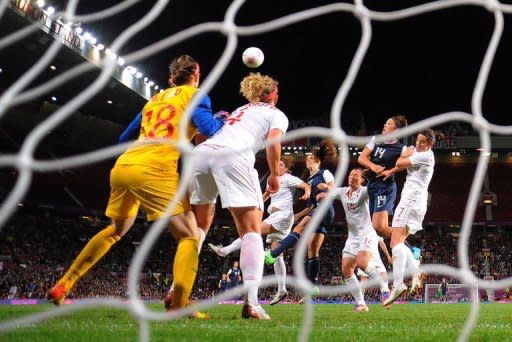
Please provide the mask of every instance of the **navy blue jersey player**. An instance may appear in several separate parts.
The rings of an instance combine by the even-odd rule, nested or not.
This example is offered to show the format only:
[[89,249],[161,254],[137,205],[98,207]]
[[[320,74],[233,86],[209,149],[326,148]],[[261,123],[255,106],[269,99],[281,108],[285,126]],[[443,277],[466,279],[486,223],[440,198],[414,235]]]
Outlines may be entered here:
[[[378,234],[386,238],[390,238],[392,230],[389,226],[389,216],[393,216],[393,210],[397,189],[394,175],[389,176],[385,181],[381,174],[386,170],[394,169],[397,160],[406,147],[396,139],[377,144],[374,137],[370,141],[365,147],[359,156],[358,161],[361,165],[369,169],[368,183],[367,185],[369,197],[369,208],[373,226]],[[385,134],[393,132],[407,126],[407,120],[405,116],[399,115],[388,119],[384,125],[381,133]]]
[[239,285],[242,280],[241,274],[241,270],[240,270],[238,261],[234,261],[233,266],[233,267],[228,270],[227,275],[228,288],[233,288]]
[[[295,215],[295,221],[298,223],[290,234],[283,239],[278,247],[265,253],[265,262],[270,265],[274,263],[276,258],[287,249],[293,247],[299,239],[307,224],[311,219],[312,215],[317,211],[318,202],[322,194],[325,190],[320,190],[317,186],[322,182],[334,187],[334,176],[329,170],[321,168],[322,162],[329,160],[331,161],[337,158],[337,150],[335,145],[331,141],[327,140],[322,142],[321,146],[306,158],[306,166],[310,176],[305,180],[311,187],[311,194],[305,209]],[[324,240],[328,225],[332,224],[334,217],[334,208],[331,204],[327,212],[322,219],[317,229],[309,242],[308,249],[307,275],[310,280],[316,284],[319,276],[320,266],[319,252]]]

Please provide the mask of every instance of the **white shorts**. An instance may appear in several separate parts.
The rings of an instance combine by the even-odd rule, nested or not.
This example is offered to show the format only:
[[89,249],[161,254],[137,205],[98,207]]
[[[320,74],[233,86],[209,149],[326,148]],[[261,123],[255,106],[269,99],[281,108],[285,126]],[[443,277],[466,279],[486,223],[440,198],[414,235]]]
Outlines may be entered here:
[[379,238],[375,232],[373,232],[359,238],[349,237],[346,241],[345,246],[342,252],[342,257],[356,258],[358,253],[366,251],[371,253],[371,258],[370,262],[374,263],[378,272],[381,273],[387,271],[380,257],[379,248],[378,246]]
[[[201,156],[194,161],[193,172],[193,177],[190,189],[190,202],[195,205],[202,204],[212,204],[216,202],[217,195],[220,195],[223,208],[240,207],[249,207],[254,206],[263,210],[263,203],[262,194],[257,171],[254,166],[251,156],[241,154],[226,147],[221,147],[206,145],[203,144],[196,147],[194,151],[201,152]],[[224,153],[229,151],[228,155],[218,156],[219,153]]]
[[270,214],[263,222],[264,222],[272,226],[275,230],[277,231],[267,235],[266,243],[270,243],[272,241],[281,241],[290,233],[294,220],[294,213],[291,211],[287,211],[279,210]]
[[422,223],[427,210],[427,201],[421,192],[415,191],[417,192],[403,193],[399,203],[395,210],[395,212],[392,223],[392,227],[407,227],[410,234],[414,234],[417,232],[422,230]]

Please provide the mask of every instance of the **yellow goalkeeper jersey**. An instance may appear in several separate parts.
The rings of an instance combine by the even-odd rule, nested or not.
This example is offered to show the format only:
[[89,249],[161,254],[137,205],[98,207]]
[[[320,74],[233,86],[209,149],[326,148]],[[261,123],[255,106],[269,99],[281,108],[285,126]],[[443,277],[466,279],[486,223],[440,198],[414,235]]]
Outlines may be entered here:
[[[171,145],[164,142],[153,144],[136,145],[142,141],[147,141],[153,139],[166,139],[166,142],[172,142],[177,143],[179,136],[179,124],[185,109],[198,88],[186,85],[176,87],[170,88],[153,96],[143,108],[140,132],[137,142],[118,158],[117,164],[138,165],[143,165],[161,169],[167,169],[174,164],[169,161],[175,161],[180,157],[180,153],[176,146]],[[197,130],[191,120],[187,132],[187,139],[190,141],[197,134]]]

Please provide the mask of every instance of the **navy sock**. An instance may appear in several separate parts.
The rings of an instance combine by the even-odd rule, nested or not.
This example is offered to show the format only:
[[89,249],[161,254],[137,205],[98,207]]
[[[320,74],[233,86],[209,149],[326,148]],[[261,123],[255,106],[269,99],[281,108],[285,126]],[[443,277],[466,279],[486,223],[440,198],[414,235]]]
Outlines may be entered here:
[[320,261],[319,257],[315,257],[315,258],[308,259],[308,277],[312,283],[317,284],[318,282],[319,275],[320,271]]
[[271,251],[271,253],[272,257],[276,258],[278,256],[286,250],[294,246],[299,239],[301,235],[296,232],[292,232],[284,238],[281,242],[279,246]]

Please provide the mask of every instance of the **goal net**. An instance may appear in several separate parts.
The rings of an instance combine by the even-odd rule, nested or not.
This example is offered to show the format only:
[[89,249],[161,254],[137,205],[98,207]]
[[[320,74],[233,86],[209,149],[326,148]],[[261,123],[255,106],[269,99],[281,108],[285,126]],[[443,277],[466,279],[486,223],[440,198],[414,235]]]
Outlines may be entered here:
[[[340,85],[330,111],[330,127],[306,127],[289,132],[282,141],[286,142],[303,137],[330,137],[340,148],[340,157],[334,180],[338,187],[346,177],[350,159],[349,145],[364,146],[372,137],[348,135],[342,125],[342,115],[344,105],[372,42],[372,23],[397,21],[422,15],[425,21],[428,13],[456,9],[462,6],[477,6],[490,13],[494,26],[472,93],[470,113],[460,111],[437,114],[428,113],[426,119],[386,136],[376,135],[376,144],[386,139],[410,136],[422,129],[456,121],[468,123],[478,132],[481,145],[478,162],[463,218],[457,250],[459,263],[458,268],[446,265],[422,265],[423,272],[449,275],[463,284],[449,286],[449,295],[454,301],[466,298],[471,304],[471,310],[458,340],[468,340],[477,321],[479,311],[478,290],[464,285],[476,286],[480,289],[503,288],[512,285],[512,278],[492,282],[477,278],[471,271],[468,250],[471,229],[491,151],[491,134],[512,135],[512,126],[495,125],[486,120],[482,108],[482,99],[496,51],[503,33],[505,13],[512,13],[512,7],[495,0],[448,0],[434,1],[395,11],[378,11],[367,8],[362,0],[356,0],[352,3],[337,2],[297,12],[269,21],[262,21],[250,26],[236,25],[235,18],[244,6],[245,0],[233,0],[222,21],[199,24],[164,38],[159,41],[122,56],[125,63],[134,63],[177,45],[183,41],[205,33],[220,33],[226,37],[226,44],[222,54],[202,85],[202,91],[209,93],[234,57],[239,38],[278,31],[294,24],[307,25],[307,20],[337,13],[347,14],[356,18],[361,28],[360,41],[345,75],[340,75]],[[17,153],[0,154],[0,167],[16,169],[18,177],[12,189],[0,206],[0,230],[16,210],[17,206],[23,199],[36,172],[49,172],[93,163],[117,156],[125,149],[126,145],[109,146],[93,152],[54,160],[39,160],[36,156],[37,149],[48,133],[58,127],[85,103],[95,96],[108,84],[116,64],[111,58],[101,58],[101,72],[94,82],[77,92],[75,96],[49,117],[37,125],[26,137]],[[174,316],[152,311],[141,303],[138,286],[142,269],[149,253],[165,227],[166,219],[156,221],[142,241],[132,260],[128,274],[128,302],[117,298],[100,298],[28,316],[0,322],[0,334],[76,311],[99,306],[115,307],[129,312],[138,323],[140,340],[149,341],[151,332],[150,322],[176,319],[191,313],[190,309],[178,310]],[[95,68],[88,63],[73,68],[36,88],[27,89],[32,81],[46,69],[59,50],[61,43],[56,40],[28,71],[0,95],[0,120],[8,109],[47,93],[58,86],[64,86],[68,80]],[[308,294],[313,291],[313,284],[306,279],[303,264],[308,241],[335,197],[331,193],[321,204],[296,247],[293,267],[295,276],[288,279],[289,284]],[[126,28],[110,45],[110,50],[119,53],[125,44],[148,26],[170,2],[165,0],[157,0],[147,13],[141,13],[140,20]],[[138,2],[133,0],[126,0],[101,12],[75,16],[77,1],[69,1],[65,11],[53,14],[65,21],[80,21],[84,23],[107,18]],[[28,37],[39,25],[35,25],[0,36],[0,49],[6,49],[15,42]],[[306,300],[299,340],[306,341],[310,337],[314,314],[312,305]],[[177,145],[182,153],[184,169],[189,170],[193,154],[191,145],[186,139],[187,134],[181,134]],[[239,288],[198,303],[196,309],[211,307],[223,299],[242,294],[245,289]],[[320,286],[320,295],[336,295],[349,292],[348,287],[340,286]],[[192,109],[196,107],[201,97],[197,96],[190,105],[178,129],[184,133],[189,122]],[[175,198],[183,198],[191,178],[185,171]],[[10,5],[27,1],[2,0],[0,4],[0,21]],[[427,297],[430,302],[434,301],[437,285],[427,286]],[[267,287],[277,283],[275,277],[266,277],[260,286]],[[299,69],[296,82],[304,82]],[[168,212],[174,210],[175,202],[170,202]]]
[[[465,284],[448,284],[447,298],[446,303],[469,303],[471,300],[471,287]],[[430,303],[434,304],[439,303],[443,303],[442,293],[439,284],[427,284],[423,287],[425,288],[424,297],[424,303]],[[481,293],[482,292],[478,291],[480,297]]]

